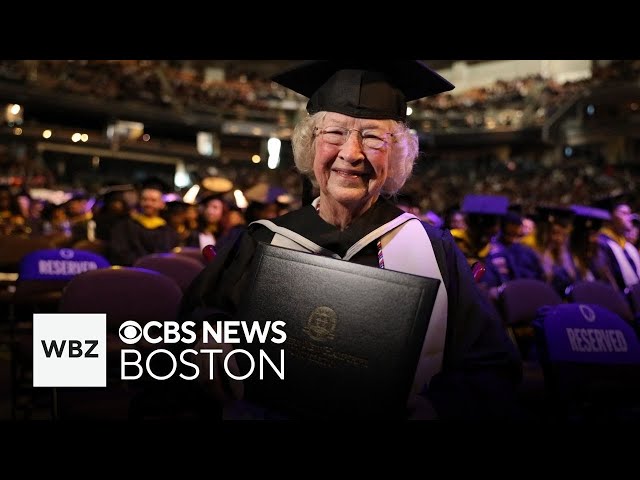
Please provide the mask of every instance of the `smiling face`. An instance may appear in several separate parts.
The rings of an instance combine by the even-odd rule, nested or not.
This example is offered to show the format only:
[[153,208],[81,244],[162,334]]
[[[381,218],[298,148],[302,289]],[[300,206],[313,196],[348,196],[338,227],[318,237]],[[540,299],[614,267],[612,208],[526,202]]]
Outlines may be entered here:
[[387,135],[391,130],[392,122],[385,120],[372,120],[355,118],[332,112],[327,115],[318,127],[319,131],[330,132],[336,131],[333,127],[358,130],[348,132],[345,144],[336,144],[333,133],[322,133],[317,135],[313,171],[319,186],[321,201],[336,202],[347,208],[354,210],[369,206],[376,200],[380,193],[389,173],[389,158],[390,144],[386,143],[378,149],[368,147],[363,144],[363,139],[377,137],[388,139]]
[[142,190],[140,198],[140,205],[143,215],[151,217],[159,215],[160,211],[164,208],[165,204],[162,197],[162,192],[159,190],[151,188],[146,188]]

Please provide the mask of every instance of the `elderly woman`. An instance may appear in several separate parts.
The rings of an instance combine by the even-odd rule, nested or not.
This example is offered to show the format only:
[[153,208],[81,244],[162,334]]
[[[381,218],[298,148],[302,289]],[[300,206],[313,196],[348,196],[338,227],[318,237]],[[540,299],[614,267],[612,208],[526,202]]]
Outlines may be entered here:
[[[183,318],[210,319],[213,311],[235,313],[247,279],[245,274],[258,242],[336,257],[361,264],[441,279],[426,336],[408,404],[410,418],[469,418],[510,416],[516,413],[515,392],[521,373],[520,357],[498,319],[494,317],[476,288],[470,268],[448,232],[429,225],[396,207],[388,198],[399,191],[409,177],[419,152],[418,138],[405,123],[407,101],[449,90],[454,86],[418,61],[389,62],[373,65],[320,61],[305,64],[275,77],[275,81],[310,98],[307,107],[309,114],[294,129],[292,143],[296,166],[302,174],[307,175],[320,192],[312,204],[272,220],[255,221],[235,244],[223,250],[194,283],[184,299]],[[216,386],[218,394],[224,390],[221,383]]]

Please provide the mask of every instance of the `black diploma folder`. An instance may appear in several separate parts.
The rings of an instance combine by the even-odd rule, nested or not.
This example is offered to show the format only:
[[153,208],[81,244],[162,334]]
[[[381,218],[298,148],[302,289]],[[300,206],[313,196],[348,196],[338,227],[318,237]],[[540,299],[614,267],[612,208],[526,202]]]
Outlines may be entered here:
[[[255,361],[254,372],[244,380],[246,400],[294,418],[402,418],[406,413],[406,405],[440,280],[361,265],[345,261],[260,243],[250,269],[249,288],[243,298],[236,318],[251,327],[252,322],[285,321],[286,342],[280,344],[254,341],[236,346],[250,352]],[[260,350],[280,369],[281,350],[284,350],[284,380],[280,379],[268,362],[262,361],[264,379],[260,379]],[[250,366],[247,355],[235,354],[241,373],[248,373]],[[269,338],[277,337],[271,330]]]

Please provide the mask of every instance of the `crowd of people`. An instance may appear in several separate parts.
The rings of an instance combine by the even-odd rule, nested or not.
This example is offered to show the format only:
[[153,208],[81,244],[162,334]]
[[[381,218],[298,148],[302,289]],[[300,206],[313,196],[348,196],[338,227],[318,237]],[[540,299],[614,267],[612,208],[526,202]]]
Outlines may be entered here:
[[486,273],[478,284],[492,300],[497,300],[504,285],[512,279],[530,278],[550,283],[561,298],[568,298],[568,288],[578,281],[599,281],[607,283],[623,294],[640,279],[640,263],[638,235],[640,216],[631,209],[632,199],[627,193],[601,199],[597,207],[580,205],[539,207],[534,215],[523,214],[517,206],[510,208],[508,197],[493,195],[470,195],[465,198],[460,210],[450,212],[445,225],[451,232],[471,266],[480,260],[486,266]]
[[[134,189],[131,185],[104,188],[102,194],[90,195],[83,191],[69,192],[67,201],[56,203],[32,197],[27,189],[0,188],[0,235],[42,236],[50,238],[58,246],[69,246],[89,241],[114,264],[131,265],[142,255],[170,250],[182,246],[202,248],[207,245],[222,245],[248,223],[259,219],[272,218],[300,204],[253,201],[244,209],[238,208],[232,195],[203,191],[195,203],[186,203],[162,181],[145,181],[143,188]],[[486,259],[490,252],[519,248],[522,243],[536,255],[518,252],[516,258],[527,257],[530,266],[523,269],[515,265],[510,272],[490,272],[484,282],[490,288],[497,288],[507,280],[521,275],[548,281],[562,294],[571,281],[584,278],[606,280],[621,290],[625,288],[619,281],[611,282],[610,268],[602,267],[603,257],[590,247],[585,238],[583,215],[574,213],[571,205],[586,204],[583,198],[575,195],[562,202],[521,203],[520,198],[488,190],[460,190],[465,194],[453,198],[448,208],[435,211],[421,208],[420,195],[412,195],[409,187],[394,198],[396,203],[432,225],[452,231],[471,260]],[[627,242],[638,247],[638,220],[636,199],[627,195],[624,218],[615,225],[616,211],[609,209],[587,223],[597,232],[605,218],[610,215],[614,222],[614,236],[622,246]],[[464,211],[464,200],[475,196],[507,199],[508,206],[487,225],[483,218],[479,222],[473,209]],[[603,189],[601,194],[589,198],[607,199],[604,193],[620,191],[623,183],[614,188]],[[423,179],[408,180],[408,186]],[[431,186],[437,190],[439,184],[436,180]],[[477,231],[478,225],[489,230]],[[595,269],[591,262],[601,263]],[[562,214],[547,215],[550,211]]]
[[196,247],[200,250],[209,244],[219,248],[239,233],[248,222],[264,218],[273,218],[290,207],[286,203],[251,201],[245,209],[238,208],[232,198],[223,193],[203,192],[194,204],[185,202],[177,195],[170,193],[161,180],[149,179],[138,188],[128,185],[107,188],[102,195],[91,196],[83,192],[71,192],[67,200],[59,204],[32,197],[24,190],[14,192],[6,187],[0,187],[0,236],[11,235],[26,237],[44,237],[50,239],[52,244],[58,247],[88,248],[102,254],[114,265],[132,266],[138,258],[148,254],[167,252],[177,247]]
[[[208,76],[205,64],[171,61],[133,60],[53,60],[9,61],[0,61],[0,79],[26,84],[47,91],[57,91],[81,95],[98,95],[104,99],[135,102],[182,110],[220,112],[233,116],[245,115],[252,111],[275,121],[290,122],[283,113],[301,110],[304,105],[304,97],[264,78],[260,74],[248,72],[227,72],[220,78]],[[560,83],[540,75],[533,75],[506,81],[500,80],[489,85],[451,94],[446,93],[409,102],[416,114],[408,120],[416,119],[420,128],[426,131],[466,129],[489,130],[500,127],[513,128],[541,125],[568,99],[604,82],[637,78],[640,68],[639,62],[617,60],[605,66],[595,66],[591,79]]]

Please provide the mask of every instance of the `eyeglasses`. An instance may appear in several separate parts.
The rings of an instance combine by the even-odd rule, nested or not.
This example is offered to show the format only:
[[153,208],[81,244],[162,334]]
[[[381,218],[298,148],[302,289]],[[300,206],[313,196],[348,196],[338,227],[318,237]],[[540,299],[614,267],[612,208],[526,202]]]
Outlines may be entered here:
[[377,150],[383,149],[389,142],[388,137],[393,137],[394,133],[377,130],[366,130],[350,129],[338,126],[329,126],[322,129],[315,127],[315,135],[318,136],[322,135],[324,141],[333,145],[344,145],[352,132],[358,132],[362,139],[362,145],[367,148]]

